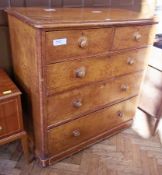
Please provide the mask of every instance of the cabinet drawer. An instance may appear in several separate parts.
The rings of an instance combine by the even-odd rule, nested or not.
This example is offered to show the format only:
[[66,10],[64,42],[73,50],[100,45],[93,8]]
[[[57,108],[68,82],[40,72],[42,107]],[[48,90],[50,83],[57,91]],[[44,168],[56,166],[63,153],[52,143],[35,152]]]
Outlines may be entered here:
[[88,56],[105,52],[108,52],[112,44],[112,35],[113,29],[111,28],[104,28],[102,29],[81,30],[60,31],[48,32],[46,32],[46,47],[45,45],[46,53],[46,59],[47,63],[51,63],[58,62],[71,58],[76,57]]
[[150,25],[146,26],[128,27],[122,27],[116,28],[115,33],[113,44],[113,45],[112,49],[115,50],[130,48],[136,48],[148,45],[153,43],[153,40],[155,36],[154,33],[155,27]]
[[137,103],[137,98],[134,98],[115,105],[109,108],[106,108],[90,114],[66,124],[57,127],[48,131],[48,149],[50,154],[58,154],[61,152],[73,147],[80,143],[96,136],[117,126],[120,126],[120,124],[133,118],[135,111]]
[[88,84],[92,82],[108,79],[115,76],[122,75],[136,71],[143,70],[147,62],[148,49],[139,49],[141,50],[136,50],[132,52],[123,53],[114,55],[114,56],[109,57],[107,56],[103,57],[99,57],[89,58],[82,60],[69,61],[55,64],[48,65],[46,75],[47,79],[47,83],[48,94],[55,92],[60,92],[63,90],[71,88],[78,87],[78,86]]
[[115,101],[124,99],[137,95],[140,87],[141,80],[143,76],[143,72],[140,72],[118,78],[116,79],[112,79],[109,81],[91,85],[87,86],[63,93],[49,97],[48,100],[47,111],[48,109],[48,125],[55,125],[59,123],[63,122],[76,117],[76,115],[80,115],[85,113],[86,112],[94,110],[103,106],[109,103],[111,103]]
[[0,137],[3,136],[13,134],[13,133],[18,131],[22,128],[20,120],[20,114],[18,102],[19,99],[18,98],[15,98],[11,99],[0,102]]

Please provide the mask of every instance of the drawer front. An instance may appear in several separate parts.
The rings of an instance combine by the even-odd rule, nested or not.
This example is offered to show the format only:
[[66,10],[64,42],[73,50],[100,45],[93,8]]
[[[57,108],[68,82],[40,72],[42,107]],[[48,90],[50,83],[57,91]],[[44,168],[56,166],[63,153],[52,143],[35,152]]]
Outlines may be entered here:
[[110,57],[106,56],[104,57],[100,57],[88,58],[84,60],[79,60],[71,61],[60,63],[48,65],[46,74],[47,80],[47,86],[48,92],[49,94],[55,92],[60,92],[67,89],[77,87],[81,85],[89,84],[89,83],[102,80],[108,79],[112,77],[122,75],[136,71],[143,70],[147,62],[147,57],[149,49],[142,49],[131,52],[129,52],[115,55]]
[[101,53],[109,51],[112,44],[112,35],[113,29],[111,28],[105,28],[101,29],[81,30],[62,31],[46,32],[46,47],[45,45],[46,53],[46,59],[47,63],[50,63],[59,62],[70,58],[77,57],[87,56]]
[[103,106],[118,100],[125,99],[138,94],[140,88],[141,80],[143,76],[143,72],[139,72],[137,73],[136,73],[110,80],[110,81],[100,83],[87,86],[63,93],[49,97],[48,100],[47,111],[48,109],[48,125],[55,125],[68,120],[74,118],[78,115],[82,115],[86,112],[90,112],[91,111],[102,107]]
[[148,45],[153,43],[154,36],[155,37],[154,33],[155,27],[150,25],[147,26],[127,27],[122,27],[116,28],[113,44],[112,50],[116,50],[130,48],[136,48]]
[[96,136],[117,126],[118,126],[124,122],[129,120],[133,118],[135,111],[137,103],[137,98],[134,98],[115,105],[109,108],[106,108],[90,114],[81,118],[78,119],[55,128],[48,131],[48,149],[50,154],[56,154],[54,155],[61,153],[61,152],[73,147],[80,143]]
[[18,131],[22,128],[20,118],[20,113],[18,103],[18,98],[16,98],[12,99],[6,100],[0,103],[0,137],[3,136],[13,134],[13,133]]

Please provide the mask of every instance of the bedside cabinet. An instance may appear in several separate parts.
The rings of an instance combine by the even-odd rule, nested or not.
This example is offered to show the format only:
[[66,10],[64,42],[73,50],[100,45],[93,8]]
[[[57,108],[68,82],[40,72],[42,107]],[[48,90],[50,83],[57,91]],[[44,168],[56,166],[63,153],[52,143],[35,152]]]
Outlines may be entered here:
[[87,147],[97,142],[113,135],[130,126],[137,107],[140,88],[147,65],[150,52],[150,45],[153,43],[156,20],[147,13],[142,13],[125,9],[102,8],[98,9],[87,8],[83,9],[75,8],[71,8],[54,9],[52,12],[42,8],[11,8],[7,10],[8,14],[14,73],[16,81],[26,94],[28,100],[29,116],[33,117],[35,152],[36,156],[40,161],[43,166],[50,165]]
[[19,139],[21,140],[22,146],[26,160],[28,160],[28,154],[27,137],[26,133],[23,128],[22,116],[21,101],[20,97],[21,93],[19,90],[2,69],[0,69],[0,145],[8,143],[13,141]]

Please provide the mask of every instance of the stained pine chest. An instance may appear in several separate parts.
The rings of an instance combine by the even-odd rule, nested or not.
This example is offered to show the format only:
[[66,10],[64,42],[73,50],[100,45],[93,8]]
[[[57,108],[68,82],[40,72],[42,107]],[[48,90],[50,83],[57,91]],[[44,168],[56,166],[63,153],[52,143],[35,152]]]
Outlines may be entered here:
[[153,43],[156,20],[146,12],[144,13],[123,9],[95,9],[87,8],[83,9],[75,8],[68,8],[48,10],[41,8],[12,8],[7,10],[8,14],[13,60],[14,74],[19,85],[23,90],[26,97],[29,115],[32,116],[34,132],[35,154],[39,159],[43,166],[47,166],[72,154],[96,142],[114,134],[129,126],[135,113],[137,105],[139,92],[150,53],[150,45]]

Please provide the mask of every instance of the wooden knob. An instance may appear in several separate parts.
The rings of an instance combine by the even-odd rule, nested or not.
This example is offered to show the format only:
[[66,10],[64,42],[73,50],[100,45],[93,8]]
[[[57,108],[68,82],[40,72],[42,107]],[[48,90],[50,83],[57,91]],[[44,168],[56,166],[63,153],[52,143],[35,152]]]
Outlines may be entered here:
[[3,129],[1,125],[0,127],[0,131],[4,130]]
[[83,37],[79,38],[78,44],[79,42],[79,47],[84,48],[88,45],[88,41],[86,37]]
[[73,106],[76,108],[80,108],[82,105],[82,104],[81,100],[77,100],[73,102]]
[[139,32],[135,32],[137,33],[134,33],[134,40],[136,41],[140,41],[142,37],[142,36]]
[[118,111],[117,114],[119,117],[123,117],[124,113],[122,111]]
[[73,136],[78,137],[80,136],[80,131],[79,130],[75,130],[72,132]]
[[135,62],[136,61],[132,58],[128,58],[127,64],[128,62],[129,65],[133,65]]
[[85,67],[81,67],[77,69],[76,69],[75,73],[77,78],[84,78],[86,74],[86,70]]
[[121,86],[121,90],[123,91],[127,91],[129,87],[127,86],[129,85],[123,84]]

